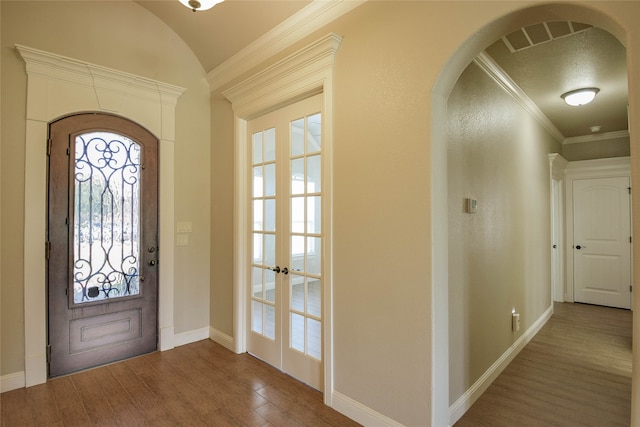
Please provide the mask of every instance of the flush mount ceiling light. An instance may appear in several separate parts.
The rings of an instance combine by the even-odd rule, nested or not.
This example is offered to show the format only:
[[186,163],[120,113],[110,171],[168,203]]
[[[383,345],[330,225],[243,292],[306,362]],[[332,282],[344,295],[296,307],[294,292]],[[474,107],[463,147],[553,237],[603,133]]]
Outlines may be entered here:
[[561,97],[568,105],[573,106],[579,106],[587,104],[591,102],[599,91],[599,89],[594,87],[589,88],[583,88],[567,92],[561,95]]
[[223,2],[225,0],[178,0],[183,4],[194,12],[198,11],[202,11],[210,9],[219,3]]

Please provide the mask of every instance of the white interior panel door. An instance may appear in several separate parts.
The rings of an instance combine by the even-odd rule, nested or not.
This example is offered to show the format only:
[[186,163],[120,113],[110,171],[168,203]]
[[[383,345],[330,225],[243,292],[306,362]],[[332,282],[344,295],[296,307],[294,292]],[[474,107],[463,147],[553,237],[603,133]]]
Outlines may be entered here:
[[628,309],[631,305],[631,245],[629,177],[613,177],[609,178],[579,179],[573,181],[573,190],[574,240],[573,245],[574,267],[574,301]]
[[319,390],[323,389],[322,314],[322,291],[323,285],[322,262],[323,234],[322,202],[324,197],[322,181],[322,95],[317,95],[252,120],[248,127],[251,149],[250,210],[252,214],[249,226],[251,239],[249,299],[247,348],[250,353]]

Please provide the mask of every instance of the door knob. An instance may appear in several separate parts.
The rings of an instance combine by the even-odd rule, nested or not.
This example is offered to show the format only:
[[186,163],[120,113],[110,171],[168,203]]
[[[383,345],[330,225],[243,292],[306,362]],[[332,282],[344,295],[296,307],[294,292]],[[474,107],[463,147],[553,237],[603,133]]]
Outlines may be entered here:
[[289,271],[287,267],[284,267],[282,271],[283,273],[283,274],[287,275]]
[[579,250],[583,248],[586,248],[586,246],[576,245],[575,248]]
[[271,270],[277,273],[281,273],[279,272],[281,271],[279,266],[275,266],[277,267],[271,268]]

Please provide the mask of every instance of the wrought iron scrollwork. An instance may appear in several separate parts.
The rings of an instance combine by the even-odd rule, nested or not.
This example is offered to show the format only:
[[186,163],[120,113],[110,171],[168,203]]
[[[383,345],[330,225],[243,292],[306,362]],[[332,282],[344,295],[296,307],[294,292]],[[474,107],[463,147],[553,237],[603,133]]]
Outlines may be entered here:
[[77,136],[75,142],[74,179],[74,211],[73,232],[74,236],[73,255],[74,262],[73,281],[74,303],[81,303],[139,294],[140,256],[140,166],[141,150],[139,144],[121,135],[107,132],[92,132]]

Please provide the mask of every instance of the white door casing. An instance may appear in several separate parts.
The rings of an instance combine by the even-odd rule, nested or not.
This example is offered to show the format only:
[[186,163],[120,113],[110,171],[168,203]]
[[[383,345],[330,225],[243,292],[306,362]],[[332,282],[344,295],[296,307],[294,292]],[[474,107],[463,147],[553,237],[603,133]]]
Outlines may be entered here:
[[[631,307],[631,301],[629,288],[631,284],[631,243],[629,182],[630,178],[630,158],[618,158],[571,162],[566,169],[566,250],[567,300],[627,308]],[[607,280],[597,280],[604,275]],[[616,272],[608,271],[615,267]]]
[[160,295],[158,329],[160,350],[167,350],[174,347],[173,311],[174,221],[174,172],[175,110],[177,100],[186,89],[24,46],[16,46],[26,65],[28,92],[26,115],[24,261],[24,311],[30,315],[25,317],[25,383],[27,387],[47,382],[46,350],[46,284],[44,247],[47,205],[46,194],[46,147],[48,122],[73,112],[84,111],[103,111],[120,114],[144,126],[159,138],[160,161],[159,170],[159,208],[163,213],[160,220],[159,235],[163,248],[160,258],[162,266],[159,276]]
[[246,255],[249,243],[247,202],[248,152],[247,129],[248,121],[284,105],[319,93],[323,94],[323,143],[324,161],[322,167],[324,179],[325,197],[322,209],[322,216],[325,221],[322,274],[325,279],[322,298],[323,302],[323,343],[324,403],[332,407],[333,386],[332,291],[331,275],[332,267],[331,243],[332,229],[332,201],[331,197],[332,179],[333,97],[333,62],[342,38],[331,33],[299,50],[273,65],[223,92],[224,96],[231,102],[235,117],[235,133],[234,156],[235,160],[234,201],[234,242],[238,243],[234,250],[234,343],[236,353],[246,352],[247,320],[246,305],[248,300]]

